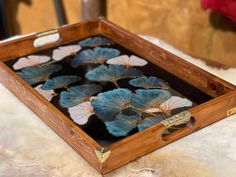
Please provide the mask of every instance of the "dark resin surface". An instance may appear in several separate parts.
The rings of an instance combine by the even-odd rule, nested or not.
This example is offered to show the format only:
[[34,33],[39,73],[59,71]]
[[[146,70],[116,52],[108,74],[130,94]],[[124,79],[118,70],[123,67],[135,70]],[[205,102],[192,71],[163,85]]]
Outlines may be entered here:
[[[170,87],[169,91],[174,95],[184,97],[188,99],[193,102],[193,106],[195,106],[205,102],[213,98],[208,95],[177,77],[157,66],[149,62],[146,66],[140,67],[135,67],[140,70],[147,76],[155,76],[162,79],[168,83]],[[108,145],[119,140],[125,137],[116,137],[112,135],[108,132],[104,123],[94,115],[89,119],[87,124],[83,125],[79,125],[85,132],[102,145]],[[68,86],[72,86],[86,84],[93,84],[97,82],[88,81],[84,76],[87,71],[97,67],[97,65],[92,65],[80,66],[75,68],[70,65],[70,63],[73,57],[68,57],[56,63],[63,65],[63,69],[56,73],[51,75],[50,78],[57,76],[64,75],[76,75],[81,77],[82,79],[79,81]],[[63,108],[58,104],[60,92],[66,90],[65,88],[53,90],[59,95],[54,97],[51,101],[52,104],[69,118],[70,116],[67,109]],[[103,47],[118,49],[122,54],[129,55],[137,55],[131,51],[127,50],[127,49],[120,45],[115,43],[115,44]],[[136,88],[126,83],[129,79],[123,79],[118,81],[119,86],[122,88],[126,88],[134,92]],[[102,92],[108,91],[116,88],[114,84],[107,82],[102,83]],[[34,54],[35,55],[45,55],[52,56],[53,48]],[[18,59],[18,58],[4,62],[14,71],[13,66]],[[128,134],[128,136],[138,132],[137,127]],[[174,112],[178,113],[185,110],[181,108]],[[94,48],[92,47],[85,47],[80,51],[90,48]],[[78,44],[79,40],[75,42],[70,44]],[[41,83],[36,84],[31,86],[34,87]],[[143,58],[146,59],[148,62],[148,58]]]

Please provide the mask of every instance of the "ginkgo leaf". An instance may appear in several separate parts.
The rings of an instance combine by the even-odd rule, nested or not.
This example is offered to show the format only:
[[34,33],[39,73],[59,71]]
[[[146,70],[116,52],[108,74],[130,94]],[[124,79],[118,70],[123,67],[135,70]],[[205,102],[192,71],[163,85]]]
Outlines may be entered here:
[[60,88],[66,88],[67,86],[80,80],[81,78],[77,76],[59,76],[48,80],[44,83],[42,88],[45,90],[52,90]]
[[193,103],[189,100],[185,98],[182,98],[177,96],[173,96],[171,97],[160,105],[159,107],[154,108],[150,108],[145,111],[150,113],[153,112],[163,112],[169,114],[170,114],[172,110],[183,107],[191,107]]
[[111,58],[118,57],[116,56],[120,55],[120,51],[116,49],[109,48],[105,48],[97,47],[92,50],[93,49],[88,49],[84,50],[77,55],[75,57],[72,61],[71,63],[73,67],[74,66],[88,64],[102,64],[107,60]]
[[99,93],[92,101],[92,106],[94,107],[94,111],[98,118],[104,121],[104,122],[108,121],[112,121],[115,120],[116,116],[121,113],[122,110],[128,108],[130,104],[130,100],[132,95],[132,93],[130,90],[126,89],[115,89],[110,91]]
[[136,87],[141,87],[146,89],[159,88],[164,89],[168,89],[169,87],[167,83],[161,79],[160,79],[156,77],[150,76],[151,77],[141,76],[143,77],[133,79],[129,81],[129,84]]
[[53,50],[53,52],[52,59],[56,61],[59,61],[65,58],[66,57],[70,56],[74,56],[78,53],[77,52],[81,50],[81,46],[79,45],[70,45],[66,46],[63,46]]
[[117,115],[115,120],[113,121],[105,122],[106,127],[109,132],[110,133],[115,136],[118,137],[122,136],[126,136],[129,132],[135,128],[138,122],[139,119],[140,121],[140,116],[137,112],[136,114],[128,116],[128,115],[123,114],[119,114]]
[[102,37],[91,37],[89,38],[88,38],[79,42],[79,45],[83,47],[96,47],[100,46],[111,45],[115,43],[110,40],[106,38]]
[[48,56],[34,55],[30,55],[26,57],[19,58],[15,64],[13,66],[14,69],[17,70],[24,68],[38,65],[48,62],[48,61],[52,59]]
[[145,60],[141,58],[134,55],[131,55],[130,57],[127,55],[123,55],[107,60],[106,64],[107,62],[107,64],[120,65],[125,65],[126,67],[135,66],[145,66],[148,62]]
[[80,125],[83,125],[87,123],[89,118],[94,114],[93,108],[90,101],[85,101],[87,102],[84,102],[73,107],[70,107],[68,110],[69,114],[73,121]]
[[154,108],[159,108],[161,104],[167,100],[171,97],[171,93],[170,92],[166,90],[156,89],[147,90],[139,89],[141,90],[136,90],[136,94],[132,96],[131,103],[134,107],[145,110],[147,109]]
[[125,68],[124,66],[120,65],[110,65],[108,66],[102,65],[86,73],[85,77],[89,80],[94,81],[100,81],[115,82],[121,79],[128,78],[135,78],[143,75],[143,74],[140,70],[133,68]]
[[147,128],[151,127],[151,126],[156,124],[169,117],[170,117],[169,115],[165,114],[160,114],[160,115],[148,117],[143,120],[137,127],[139,131],[141,131]]
[[60,98],[59,102],[60,104],[63,108],[67,108],[75,106],[82,103],[86,101],[90,101],[91,97],[95,94],[101,91],[102,89],[100,86],[96,85],[81,85],[79,86],[75,86],[71,87],[66,91],[62,91],[60,94]]
[[46,90],[42,89],[42,84],[39,85],[34,88],[34,89],[40,93],[41,95],[49,101],[51,101],[51,100],[55,95],[56,97],[56,93],[52,90]]
[[47,65],[32,67],[30,67],[22,69],[20,72],[17,72],[17,76],[18,75],[27,82],[31,85],[47,80],[50,75],[62,69],[62,67],[61,65],[53,64],[49,64],[51,65]]

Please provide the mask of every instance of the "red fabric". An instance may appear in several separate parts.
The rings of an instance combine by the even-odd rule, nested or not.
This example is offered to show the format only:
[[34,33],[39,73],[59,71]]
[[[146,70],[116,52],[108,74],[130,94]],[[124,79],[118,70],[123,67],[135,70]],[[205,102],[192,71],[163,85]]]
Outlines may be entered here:
[[201,2],[202,8],[207,9],[212,9],[213,11],[217,11],[222,13],[231,19],[235,22],[236,22],[236,0],[202,0]]

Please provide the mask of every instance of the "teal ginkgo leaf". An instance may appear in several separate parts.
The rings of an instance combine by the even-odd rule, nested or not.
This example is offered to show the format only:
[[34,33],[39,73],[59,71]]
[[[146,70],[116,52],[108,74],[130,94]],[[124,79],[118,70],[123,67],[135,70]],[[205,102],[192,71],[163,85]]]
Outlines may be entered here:
[[117,115],[115,120],[113,121],[111,121],[105,122],[106,127],[110,134],[117,137],[124,136],[125,136],[131,131],[135,128],[136,128],[137,124],[140,119],[140,114],[136,112],[133,110],[129,110],[127,111],[132,112],[130,116],[130,113],[126,114],[122,113]]
[[116,49],[109,48],[105,48],[97,47],[93,49],[88,49],[84,50],[74,57],[74,58],[71,63],[72,66],[82,65],[91,64],[104,64],[106,60],[116,57],[120,55],[120,51]]
[[129,81],[129,84],[136,87],[139,87],[147,89],[159,88],[164,89],[168,89],[169,87],[167,83],[163,80],[153,76],[148,77],[144,76],[138,78],[136,78]]
[[105,122],[107,121],[111,121],[115,120],[117,115],[118,115],[123,112],[121,111],[123,110],[130,107],[130,102],[132,94],[132,93],[130,90],[126,89],[115,89],[110,91],[99,93],[92,101],[92,105],[94,109],[95,114],[99,117],[98,118]]
[[146,90],[137,90],[135,94],[127,89],[116,89],[101,93],[94,97],[91,103],[95,114],[98,118],[104,122],[109,133],[117,137],[121,136],[125,136],[129,134],[129,132],[136,128],[141,131],[175,114],[172,111],[178,108],[190,106],[192,105],[192,102],[186,99],[175,96],[171,96],[170,92],[165,90],[156,89]]
[[119,65],[113,65],[105,66],[107,65],[102,65],[86,73],[86,75],[85,75],[87,79],[93,81],[97,81],[102,82],[100,81],[107,82],[112,82],[117,86],[118,86],[116,82],[121,79],[130,78],[135,78],[143,75],[143,74],[140,70],[133,68],[126,68],[125,66]]
[[83,47],[95,47],[109,45],[113,45],[114,43],[114,42],[106,38],[102,37],[98,36],[100,37],[91,37],[86,39],[79,42],[79,45]]
[[59,76],[48,80],[43,84],[42,89],[47,90],[52,90],[60,88],[67,88],[67,86],[80,80],[81,80],[81,78],[77,76]]
[[97,85],[94,85],[90,84],[92,85],[83,85],[70,87],[67,91],[62,91],[60,94],[59,104],[64,108],[68,108],[73,107],[86,101],[90,101],[90,98],[94,95],[101,91],[102,89],[101,87]]
[[133,106],[139,109],[146,110],[144,109],[156,108],[160,108],[160,105],[171,97],[171,93],[170,92],[166,90],[156,89],[147,90],[139,89],[141,90],[136,90],[136,94],[132,96],[131,103]]
[[31,85],[33,85],[40,82],[47,80],[50,75],[62,69],[62,66],[57,64],[49,64],[51,65],[46,65],[31,67],[25,68],[23,69],[19,72],[17,72],[17,76],[18,75],[28,83]]

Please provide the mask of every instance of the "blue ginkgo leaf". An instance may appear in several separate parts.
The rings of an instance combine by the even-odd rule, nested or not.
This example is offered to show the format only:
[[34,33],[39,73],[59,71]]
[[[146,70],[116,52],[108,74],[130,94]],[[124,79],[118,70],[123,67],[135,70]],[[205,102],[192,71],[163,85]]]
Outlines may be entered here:
[[139,125],[137,125],[138,130],[141,131],[147,128],[151,127],[151,126],[156,124],[169,117],[170,117],[170,115],[164,114],[158,114],[160,115],[148,117],[143,120]]
[[42,87],[42,89],[47,90],[52,90],[60,88],[66,88],[67,86],[80,80],[81,78],[77,76],[57,76],[59,77],[55,77],[46,81]]
[[67,108],[75,106],[82,103],[86,101],[90,101],[90,98],[95,94],[101,91],[102,89],[100,86],[96,85],[82,85],[78,86],[75,86],[71,87],[66,91],[62,91],[60,95],[60,98],[59,103],[63,108]]
[[45,65],[33,67],[30,67],[22,69],[20,72],[17,72],[18,75],[27,82],[31,85],[47,80],[50,75],[62,69],[62,66],[57,64],[51,64],[49,65]]
[[83,47],[96,47],[100,46],[111,45],[115,43],[110,40],[106,38],[102,37],[91,37],[89,38],[88,38],[79,42],[79,45]]
[[132,96],[131,103],[134,107],[141,109],[159,108],[162,103],[167,100],[171,97],[171,93],[168,91],[167,90],[155,89],[146,90],[140,89],[141,90],[136,90],[136,94]]
[[137,113],[136,113],[132,115],[119,114],[117,115],[115,121],[105,122],[106,127],[109,132],[110,133],[115,136],[118,137],[122,136],[126,136],[129,132],[135,128],[136,128],[137,124],[140,119],[140,115]]
[[167,83],[161,79],[158,78],[153,76],[148,77],[144,76],[141,76],[143,77],[133,79],[129,81],[129,84],[136,87],[140,87],[142,88],[149,89],[156,88],[167,89],[169,88]]
[[116,49],[109,48],[105,48],[97,47],[92,50],[93,49],[88,49],[84,50],[74,57],[74,58],[71,63],[72,65],[73,66],[89,64],[102,64],[107,60],[111,58],[112,58],[116,57],[120,55],[120,51]]
[[107,65],[102,65],[86,73],[86,75],[85,75],[88,80],[95,81],[104,81],[116,83],[118,80],[126,78],[135,78],[143,75],[143,74],[140,70],[133,68],[126,68],[125,66],[119,65],[113,65],[105,66]]
[[[99,119],[103,121],[106,126],[107,130],[113,135],[118,137],[121,136],[126,136],[131,131],[137,127],[138,130],[141,131],[173,115],[169,108],[170,106],[174,109],[176,108],[190,106],[192,102],[176,96],[171,96],[170,92],[166,90],[157,89],[145,90],[144,89],[136,90],[135,94],[127,89],[115,89],[113,90],[101,93],[94,97],[92,101],[93,112]],[[168,111],[165,110],[168,109]]]
[[94,111],[98,118],[105,122],[107,121],[111,121],[115,120],[117,115],[121,113],[122,113],[122,111],[130,106],[130,101],[132,94],[132,93],[130,90],[126,89],[115,89],[113,90],[101,93],[98,94],[92,101],[92,106],[94,107]]

